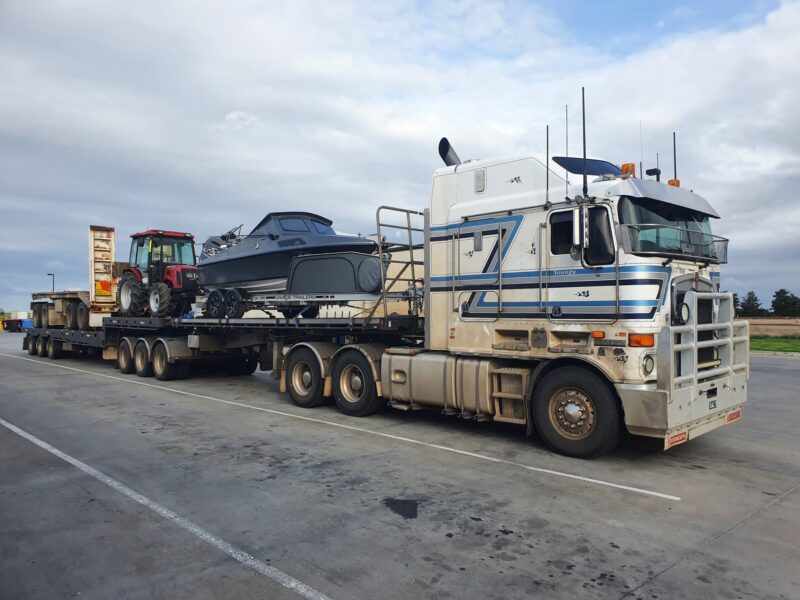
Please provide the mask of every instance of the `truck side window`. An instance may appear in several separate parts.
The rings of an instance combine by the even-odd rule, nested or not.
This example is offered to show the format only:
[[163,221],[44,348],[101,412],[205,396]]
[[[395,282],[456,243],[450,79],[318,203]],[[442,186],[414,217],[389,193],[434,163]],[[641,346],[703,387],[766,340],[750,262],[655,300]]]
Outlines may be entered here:
[[551,254],[558,255],[569,254],[572,246],[573,234],[573,214],[571,210],[556,212],[550,215],[550,238]]
[[597,206],[589,208],[589,245],[585,252],[584,261],[589,265],[604,265],[613,263],[615,258],[614,246],[608,210],[604,207]]

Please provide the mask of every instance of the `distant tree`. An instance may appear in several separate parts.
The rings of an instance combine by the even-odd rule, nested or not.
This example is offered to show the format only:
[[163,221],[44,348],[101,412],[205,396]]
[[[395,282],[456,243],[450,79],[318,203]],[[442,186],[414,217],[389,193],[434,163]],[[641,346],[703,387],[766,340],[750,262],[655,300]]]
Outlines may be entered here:
[[786,289],[782,288],[774,292],[772,303],[772,311],[775,316],[787,317],[796,316],[800,316],[800,297],[793,294]]
[[760,302],[754,291],[748,291],[743,301],[741,302],[739,316],[751,317],[764,316],[768,311],[762,307]]

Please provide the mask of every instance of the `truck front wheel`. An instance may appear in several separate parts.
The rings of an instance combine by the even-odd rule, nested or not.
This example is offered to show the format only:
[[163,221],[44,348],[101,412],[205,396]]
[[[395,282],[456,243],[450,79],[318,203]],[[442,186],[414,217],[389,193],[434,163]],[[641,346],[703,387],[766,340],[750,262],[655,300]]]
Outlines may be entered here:
[[545,375],[535,388],[533,400],[534,423],[540,435],[549,446],[561,454],[582,458],[591,458],[610,451],[617,445],[620,435],[620,414],[618,404],[615,397],[604,380],[589,370],[574,365],[555,369]]
[[322,375],[319,363],[315,354],[309,348],[299,348],[291,353],[286,363],[285,369],[287,390],[295,405],[305,408],[313,408],[319,406],[324,401],[323,392],[324,387]]
[[385,403],[383,399],[378,396],[374,377],[369,362],[362,353],[356,350],[347,350],[336,360],[333,370],[333,391],[337,406],[341,412],[347,415],[361,417],[370,415],[380,410]]

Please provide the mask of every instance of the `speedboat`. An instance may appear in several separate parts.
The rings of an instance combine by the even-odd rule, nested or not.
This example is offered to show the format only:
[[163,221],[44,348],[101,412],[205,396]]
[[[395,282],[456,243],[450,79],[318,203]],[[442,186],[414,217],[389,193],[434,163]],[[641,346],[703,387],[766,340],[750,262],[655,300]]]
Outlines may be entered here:
[[334,231],[331,219],[307,212],[276,212],[267,214],[249,234],[243,235],[240,226],[221,235],[209,238],[204,244],[198,263],[200,285],[206,292],[217,289],[237,289],[244,295],[284,292],[292,260],[299,255],[344,252],[353,252],[370,254],[376,251],[377,245],[374,241],[360,236],[340,234]]

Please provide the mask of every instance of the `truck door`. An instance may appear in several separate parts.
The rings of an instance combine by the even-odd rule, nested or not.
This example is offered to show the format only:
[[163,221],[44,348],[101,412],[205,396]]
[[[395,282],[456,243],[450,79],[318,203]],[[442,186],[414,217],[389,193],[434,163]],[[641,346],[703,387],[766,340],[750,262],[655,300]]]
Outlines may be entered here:
[[546,270],[540,274],[545,312],[549,318],[559,319],[576,312],[583,300],[587,300],[591,292],[587,289],[570,287],[570,283],[577,283],[582,268],[581,255],[580,236],[580,209],[573,208],[550,211],[547,223],[547,247],[541,249],[547,259]]

